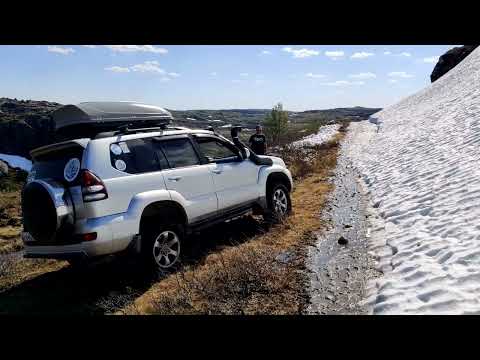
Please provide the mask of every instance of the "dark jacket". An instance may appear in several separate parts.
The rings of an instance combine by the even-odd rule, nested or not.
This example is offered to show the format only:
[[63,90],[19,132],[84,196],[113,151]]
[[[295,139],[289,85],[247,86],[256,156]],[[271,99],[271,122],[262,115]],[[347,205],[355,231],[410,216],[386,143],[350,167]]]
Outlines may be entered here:
[[266,139],[264,134],[254,134],[249,138],[249,143],[251,148],[256,154],[260,155],[264,155],[266,151]]

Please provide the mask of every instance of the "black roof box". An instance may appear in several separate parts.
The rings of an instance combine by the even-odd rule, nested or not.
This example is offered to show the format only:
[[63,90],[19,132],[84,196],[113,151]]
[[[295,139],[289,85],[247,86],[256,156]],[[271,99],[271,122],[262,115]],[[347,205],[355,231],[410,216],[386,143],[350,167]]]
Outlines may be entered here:
[[132,102],[84,102],[77,105],[65,105],[55,111],[51,114],[55,127],[55,131],[59,136],[70,138],[92,137],[100,132],[109,131],[116,129],[123,125],[128,125],[129,128],[144,127],[164,126],[170,123],[173,118],[170,112],[160,107]]

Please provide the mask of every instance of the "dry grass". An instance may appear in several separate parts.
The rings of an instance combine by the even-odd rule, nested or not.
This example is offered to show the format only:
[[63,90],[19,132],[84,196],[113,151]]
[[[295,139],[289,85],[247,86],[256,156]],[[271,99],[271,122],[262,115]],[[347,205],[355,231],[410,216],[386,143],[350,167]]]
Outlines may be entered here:
[[10,192],[0,192],[0,227],[11,226],[18,226],[21,224],[21,220],[20,191],[14,191]]
[[39,259],[26,259],[11,257],[7,255],[0,255],[1,259],[0,264],[0,293],[11,288],[45,273],[55,271],[63,268],[66,264],[66,262],[53,260]]
[[4,191],[0,191],[0,254],[12,252],[20,250],[23,248],[22,242],[20,238],[21,224],[20,190],[6,192]]
[[209,254],[201,263],[189,265],[177,272],[169,275],[152,286],[148,291],[117,313],[122,314],[299,314],[304,310],[308,297],[305,292],[307,277],[304,271],[304,258],[307,246],[315,240],[313,233],[322,227],[320,213],[333,186],[326,181],[336,164],[338,144],[343,136],[344,127],[336,138],[329,143],[313,148],[308,164],[297,165],[298,154],[287,159],[290,167],[294,170],[297,181],[292,195],[293,213],[284,223],[275,226],[269,231],[236,246],[217,249]]

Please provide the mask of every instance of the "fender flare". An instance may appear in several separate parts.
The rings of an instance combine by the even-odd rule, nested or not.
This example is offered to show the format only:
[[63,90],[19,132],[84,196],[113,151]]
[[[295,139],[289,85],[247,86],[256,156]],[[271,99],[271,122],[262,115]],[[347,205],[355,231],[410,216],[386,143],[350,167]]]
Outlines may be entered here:
[[179,208],[183,213],[185,217],[186,224],[188,224],[188,217],[184,205],[186,200],[177,193],[172,199],[171,192],[168,190],[165,189],[161,190],[155,190],[139,193],[134,196],[131,201],[128,208],[127,213],[127,217],[133,221],[133,225],[137,234],[140,230],[140,225],[142,217],[146,208],[152,204],[164,202],[175,206]]
[[289,190],[293,190],[293,181],[289,170],[283,167],[276,165],[260,168],[259,175],[258,183],[261,188],[262,196],[266,196],[266,189],[267,183],[269,178],[275,174],[283,179],[287,183]]

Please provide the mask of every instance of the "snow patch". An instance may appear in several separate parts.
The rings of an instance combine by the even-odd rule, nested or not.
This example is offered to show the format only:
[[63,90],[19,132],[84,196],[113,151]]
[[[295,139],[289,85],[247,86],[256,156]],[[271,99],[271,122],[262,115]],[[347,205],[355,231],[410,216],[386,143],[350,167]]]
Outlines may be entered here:
[[293,142],[292,145],[296,147],[308,146],[319,145],[332,139],[339,129],[341,125],[337,124],[333,124],[331,125],[325,125],[320,127],[319,131],[315,134],[310,135],[305,137],[300,140]]
[[32,166],[32,162],[29,160],[21,156],[4,154],[0,153],[0,160],[1,160],[7,163],[10,167],[15,168],[20,168],[28,172],[31,170]]
[[402,101],[373,115],[369,122],[352,123],[345,139],[345,148],[363,177],[364,185],[371,197],[373,216],[370,248],[385,275],[370,284],[369,294],[374,314],[463,314],[480,312],[480,213],[480,48],[470,54],[467,58],[437,81]]

